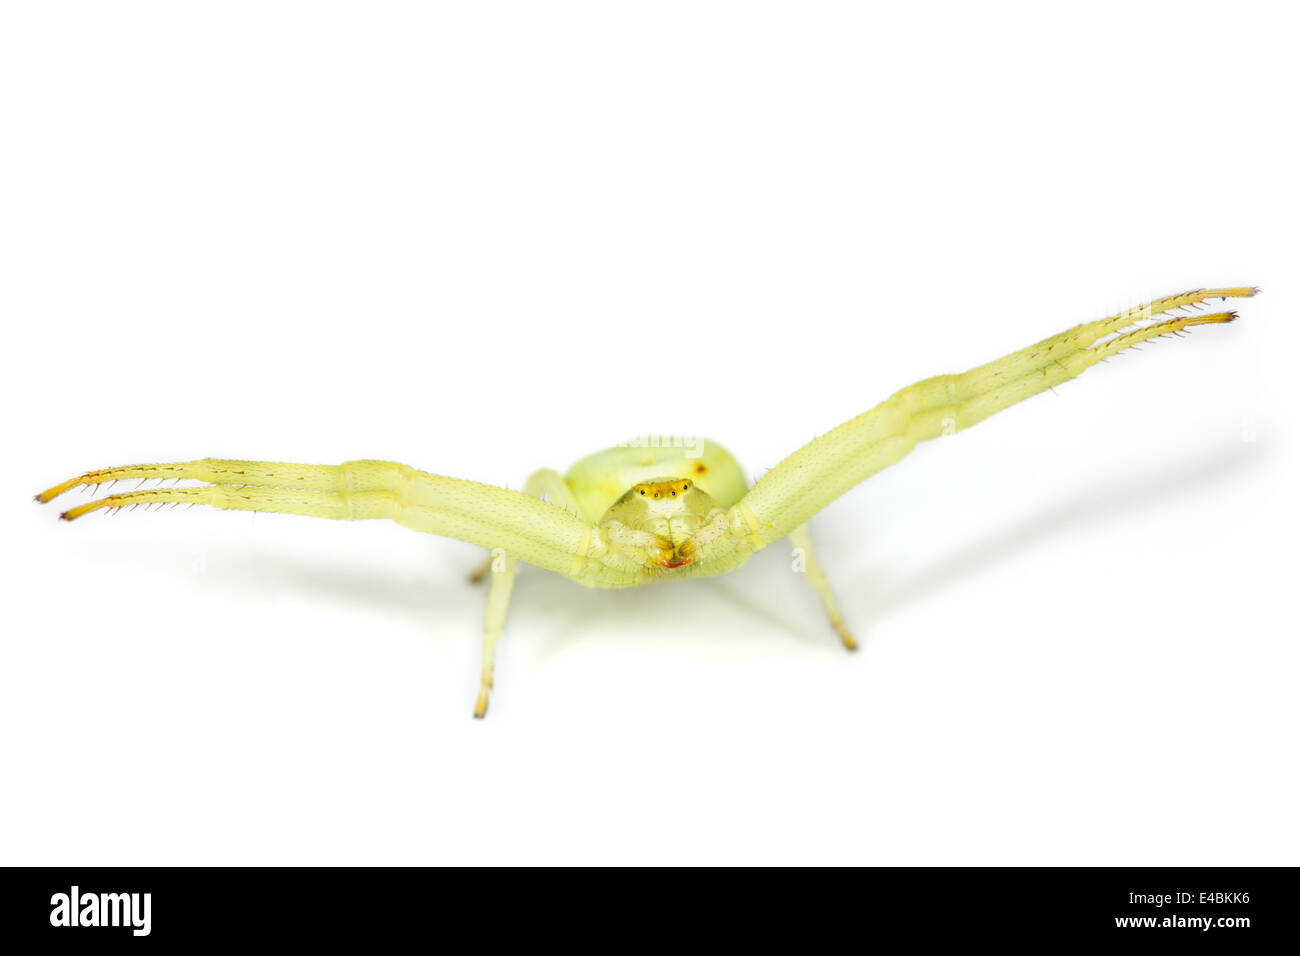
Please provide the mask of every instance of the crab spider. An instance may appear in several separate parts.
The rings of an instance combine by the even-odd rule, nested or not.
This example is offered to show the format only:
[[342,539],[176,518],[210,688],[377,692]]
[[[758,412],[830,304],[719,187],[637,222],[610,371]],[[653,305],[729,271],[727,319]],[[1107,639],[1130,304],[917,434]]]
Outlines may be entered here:
[[386,518],[412,529],[455,538],[491,549],[488,563],[473,577],[492,575],[484,631],[481,682],[474,714],[484,716],[493,679],[494,656],[520,560],[590,587],[626,588],[675,577],[720,575],[740,567],[755,552],[786,536],[803,553],[807,575],[846,649],[857,649],[812,549],[806,521],[859,482],[904,457],[919,441],[964,429],[1005,408],[1074,377],[1101,360],[1140,343],[1193,326],[1233,321],[1233,311],[1153,318],[1216,298],[1250,297],[1254,288],[1203,289],[1165,298],[1069,330],[964,373],[937,376],[912,385],[799,449],[750,486],[735,459],[719,445],[705,441],[691,447],[614,447],[580,460],[564,477],[549,468],[535,472],[521,492],[433,474],[388,461],[355,461],[335,466],[225,460],[127,466],[90,472],[41,492],[36,499],[45,503],[73,488],[127,479],[193,479],[205,484],[111,494],[62,513],[68,521],[96,510],[170,502],[348,520]]

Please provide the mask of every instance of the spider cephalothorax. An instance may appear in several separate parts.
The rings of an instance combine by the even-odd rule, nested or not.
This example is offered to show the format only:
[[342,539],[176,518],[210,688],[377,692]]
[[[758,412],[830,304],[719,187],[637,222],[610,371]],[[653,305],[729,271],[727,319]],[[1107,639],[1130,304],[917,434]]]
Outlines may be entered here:
[[90,472],[42,492],[36,499],[46,502],[72,488],[126,479],[192,479],[206,484],[112,494],[62,513],[70,520],[97,509],[181,502],[230,509],[288,513],[340,519],[388,518],[412,529],[452,537],[486,547],[493,555],[474,579],[493,573],[484,631],[482,678],[475,714],[484,715],[492,682],[494,655],[520,560],[592,587],[630,588],[671,576],[710,576],[734,570],[760,549],[787,536],[801,557],[796,563],[822,599],[831,623],[848,649],[856,648],[814,553],[806,521],[863,479],[901,459],[920,441],[959,431],[1009,406],[1077,376],[1092,365],[1133,345],[1196,325],[1230,322],[1235,312],[1182,315],[1151,321],[1164,313],[1198,306],[1207,299],[1252,296],[1252,288],[1222,288],[1185,292],[1076,327],[965,373],[937,376],[912,385],[797,450],[750,486],[738,464],[720,445],[698,439],[640,442],[604,450],[579,461],[565,476],[544,468],[530,477],[523,492],[436,475],[387,461],[356,461],[337,466],[207,459],[176,464],[137,465]]
[[705,492],[687,478],[657,478],[636,485],[622,496],[610,509],[599,524],[606,541],[612,546],[643,550],[652,566],[662,569],[676,569],[691,565],[701,549],[726,530],[727,513]]

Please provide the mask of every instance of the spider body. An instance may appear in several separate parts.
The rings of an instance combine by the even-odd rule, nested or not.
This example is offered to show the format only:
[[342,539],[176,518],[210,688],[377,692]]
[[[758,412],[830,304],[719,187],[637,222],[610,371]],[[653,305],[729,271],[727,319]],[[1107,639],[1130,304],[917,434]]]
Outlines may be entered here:
[[[662,578],[669,571],[675,576],[698,576],[722,573],[740,565],[698,560],[702,541],[718,537],[727,523],[726,511],[738,503],[748,489],[744,473],[731,454],[716,443],[695,439],[673,443],[651,440],[607,449],[583,458],[569,470],[562,482],[572,495],[572,507],[602,531],[606,542],[629,551],[631,577],[626,579],[599,577],[592,584],[617,587],[635,586]],[[564,496],[563,488],[550,490],[553,501]],[[639,548],[648,560],[642,561]]]
[[474,716],[484,716],[493,679],[494,656],[520,560],[592,587],[627,588],[671,577],[711,576],[737,569],[761,548],[787,537],[802,559],[797,563],[823,603],[831,624],[848,650],[856,648],[812,547],[806,521],[864,479],[903,458],[918,442],[962,430],[1001,410],[1077,376],[1097,362],[1140,343],[1193,326],[1233,321],[1233,312],[1163,315],[1201,306],[1207,299],[1252,296],[1257,289],[1237,287],[1189,291],[1078,326],[964,373],[943,375],[915,383],[798,449],[750,486],[736,461],[722,446],[702,440],[640,443],[603,450],[577,462],[564,477],[548,468],[534,472],[521,492],[425,472],[390,461],[356,461],[335,465],[205,459],[173,464],[134,465],[89,472],[43,491],[36,499],[44,503],[71,489],[130,479],[188,479],[202,484],[110,494],[62,513],[69,521],[95,510],[170,503],[204,504],[224,509],[276,512],[345,520],[387,518],[414,530],[461,539],[490,549],[491,557],[473,579],[491,578],[484,629],[482,677]]

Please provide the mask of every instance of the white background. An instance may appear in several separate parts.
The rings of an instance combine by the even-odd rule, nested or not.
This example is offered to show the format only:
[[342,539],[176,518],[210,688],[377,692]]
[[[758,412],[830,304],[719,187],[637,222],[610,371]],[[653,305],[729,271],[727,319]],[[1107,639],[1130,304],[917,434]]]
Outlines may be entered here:
[[[814,863],[1297,864],[1296,419],[1297,188],[1295,26],[1278,4],[692,4],[9,4],[0,24],[0,301],[4,317],[3,636],[0,653],[0,861],[31,864],[254,863]],[[973,366],[1068,327],[1163,294],[1224,283],[1261,285],[1235,325],[1207,327],[1124,355],[956,437],[930,443],[823,511],[812,530],[862,652],[845,654],[782,545],[729,577],[599,593],[525,567],[510,612],[489,719],[471,720],[485,592],[465,582],[481,551],[379,522],[350,524],[194,509],[55,520],[83,491],[41,508],[31,494],[90,467],[213,456],[333,463],[367,456],[518,488],[529,472],[647,432],[718,438],[756,476],[806,441],[918,378]]]

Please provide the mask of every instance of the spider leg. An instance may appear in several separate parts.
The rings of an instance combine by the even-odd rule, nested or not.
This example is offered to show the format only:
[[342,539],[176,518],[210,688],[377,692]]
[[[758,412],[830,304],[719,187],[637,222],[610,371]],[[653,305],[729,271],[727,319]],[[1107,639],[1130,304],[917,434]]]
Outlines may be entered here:
[[474,712],[475,718],[484,718],[487,709],[490,692],[493,685],[496,644],[502,632],[515,579],[518,572],[518,561],[511,556],[500,554],[489,559],[489,565],[493,571],[485,619],[482,652],[481,682]]
[[492,568],[493,558],[490,552],[482,564],[477,567],[469,576],[470,583],[475,584],[481,583],[486,577]]
[[354,461],[339,466],[211,459],[203,459],[189,462],[133,465],[92,471],[57,485],[37,495],[35,500],[44,503],[76,487],[98,486],[124,480],[195,480],[215,484],[260,486],[318,492],[397,490],[413,469],[393,462],[377,461]]
[[997,386],[1053,363],[1081,349],[1089,347],[1106,336],[1142,321],[1155,318],[1177,309],[1196,306],[1208,299],[1253,296],[1257,290],[1250,288],[1225,288],[1221,289],[1202,289],[1162,298],[1121,312],[1107,318],[1079,325],[1025,348],[962,374],[964,390],[969,394],[975,394]]
[[809,583],[821,599],[833,627],[847,650],[854,651],[858,649],[857,643],[845,625],[837,602],[819,562],[816,557],[807,523],[798,526],[790,532],[789,538],[792,546],[802,552],[804,573]]
[[1144,341],[1199,325],[1231,322],[1236,316],[1233,312],[1201,313],[1166,318],[1123,332],[1125,328],[1170,310],[1198,304],[1205,299],[1252,296],[1254,288],[1205,289],[1169,297],[1100,321],[1081,325],[966,373],[937,376],[902,389],[881,404],[810,442],[765,474],[729,512],[731,534],[726,544],[739,552],[752,552],[786,535],[859,482],[906,456],[919,441],[962,430],[1001,410],[1073,378],[1097,362]]
[[341,520],[358,520],[372,518],[391,518],[412,527],[420,520],[417,510],[403,520],[399,513],[406,503],[400,496],[388,491],[366,491],[336,494],[263,487],[224,485],[206,485],[198,487],[161,488],[112,494],[72,508],[59,515],[70,522],[99,509],[112,511],[157,503],[200,504],[221,509],[292,514]]
[[591,524],[559,507],[517,491],[431,474],[394,462],[356,461],[337,466],[215,460],[202,460],[168,465],[136,465],[90,472],[44,491],[36,499],[44,503],[74,487],[132,478],[191,478],[215,483],[196,487],[171,487],[112,494],[65,511],[61,517],[71,521],[95,510],[161,503],[201,504],[224,509],[287,513],[342,520],[387,518],[409,528],[503,550],[509,555],[588,585],[621,586],[621,580],[600,564],[596,531]]
[[[551,502],[576,516],[581,516],[580,506],[572,491],[561,475],[552,469],[540,469],[530,476],[525,486],[525,493],[538,498],[549,498]],[[489,553],[483,563],[470,574],[470,582],[477,584],[486,578],[493,565],[493,556]]]
[[[492,580],[485,617],[482,653],[481,683],[474,712],[476,718],[484,717],[493,683],[496,644],[502,632],[515,579],[518,572],[518,562],[514,557],[499,551],[490,553],[483,567],[476,571],[471,580],[479,581],[491,570]],[[550,497],[552,503],[563,508],[576,516],[580,514],[577,502],[561,475],[550,469],[542,469],[535,472],[526,482],[525,493],[536,498]]]
[[578,517],[582,516],[580,505],[572,490],[562,476],[552,469],[540,469],[530,476],[525,486],[525,492],[539,498],[549,498],[551,503]]

